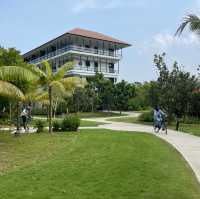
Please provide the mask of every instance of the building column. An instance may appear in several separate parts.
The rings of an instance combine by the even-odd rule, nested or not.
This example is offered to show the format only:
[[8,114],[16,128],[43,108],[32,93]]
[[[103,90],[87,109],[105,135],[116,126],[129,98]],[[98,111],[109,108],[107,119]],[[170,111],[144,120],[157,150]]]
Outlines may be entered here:
[[101,63],[101,57],[99,60],[100,68],[100,72],[102,72]]
[[103,43],[103,56],[104,54],[104,49],[105,51],[104,47],[105,48],[104,44],[104,40]]
[[108,60],[106,58],[106,72],[108,72]]
[[118,69],[117,70],[119,75],[119,60],[118,62]]

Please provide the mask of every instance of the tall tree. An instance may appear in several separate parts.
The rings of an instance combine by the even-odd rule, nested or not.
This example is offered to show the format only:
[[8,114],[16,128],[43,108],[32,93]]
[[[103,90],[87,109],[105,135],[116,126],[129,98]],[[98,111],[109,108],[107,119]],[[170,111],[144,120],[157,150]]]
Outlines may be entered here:
[[197,80],[195,76],[193,76],[188,72],[181,70],[176,61],[175,64],[174,62],[171,72],[168,68],[164,60],[165,56],[165,54],[161,54],[163,55],[155,55],[154,60],[154,62],[156,66],[159,73],[159,76],[157,80],[157,90],[159,93],[159,104],[167,111],[169,115],[175,115],[177,119],[177,123],[176,128],[178,131],[179,123],[179,119],[186,115],[188,111],[189,104],[191,103],[191,97],[195,88],[197,84]]
[[42,87],[41,86],[40,94],[42,95],[39,95],[38,100],[41,99],[45,98],[47,96],[49,107],[49,131],[51,134],[52,130],[52,112],[54,97],[56,97],[52,95],[55,93],[65,93],[67,87],[68,89],[71,87],[75,84],[77,84],[77,80],[75,79],[70,81],[70,78],[65,78],[65,76],[66,72],[72,68],[74,64],[73,62],[69,62],[60,67],[56,73],[53,73],[52,68],[48,62],[49,61],[43,61],[40,68],[40,80],[39,82]]
[[114,88],[114,92],[115,104],[116,108],[120,111],[120,115],[122,110],[127,110],[128,108],[128,102],[130,98],[134,96],[135,92],[135,86],[132,85],[123,80],[122,81],[116,84]]

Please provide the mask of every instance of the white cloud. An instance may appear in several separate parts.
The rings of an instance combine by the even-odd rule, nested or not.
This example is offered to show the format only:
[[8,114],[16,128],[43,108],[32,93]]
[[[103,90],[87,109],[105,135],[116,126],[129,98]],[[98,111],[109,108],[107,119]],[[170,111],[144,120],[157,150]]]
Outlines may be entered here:
[[179,36],[181,37],[176,37],[172,34],[168,33],[158,33],[150,39],[148,40],[142,41],[142,42],[137,44],[137,54],[141,56],[146,55],[150,53],[161,52],[171,52],[176,49],[181,51],[182,48],[182,50],[185,49],[193,49],[198,48],[199,51],[200,45],[200,37],[197,35],[193,33],[189,33],[185,35]]
[[184,36],[179,37],[175,37],[174,35],[167,33],[157,33],[153,38],[153,46],[162,49],[166,49],[171,47],[180,46],[188,47],[193,46],[200,46],[200,39],[196,34],[192,33],[190,33]]
[[146,5],[147,0],[108,0],[79,0],[78,3],[75,4],[73,8],[72,6],[72,11],[76,13],[79,13],[86,10],[91,9],[101,10],[112,9],[123,7],[134,7],[132,6],[138,7],[142,7]]

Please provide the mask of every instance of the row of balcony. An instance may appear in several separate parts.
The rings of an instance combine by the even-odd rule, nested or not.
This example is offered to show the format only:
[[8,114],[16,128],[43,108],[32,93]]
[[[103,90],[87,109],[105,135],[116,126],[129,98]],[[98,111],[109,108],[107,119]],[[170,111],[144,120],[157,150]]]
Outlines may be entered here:
[[74,70],[78,70],[92,72],[107,73],[113,73],[118,74],[118,71],[113,68],[101,69],[98,67],[82,67],[76,66],[72,69]]
[[41,61],[46,59],[50,59],[55,56],[57,56],[69,51],[75,51],[85,53],[89,53],[93,54],[106,56],[114,58],[121,58],[121,54],[115,51],[104,50],[91,48],[82,47],[71,45],[54,51],[44,55],[44,56],[39,57],[29,62],[31,64],[35,64],[41,62]]

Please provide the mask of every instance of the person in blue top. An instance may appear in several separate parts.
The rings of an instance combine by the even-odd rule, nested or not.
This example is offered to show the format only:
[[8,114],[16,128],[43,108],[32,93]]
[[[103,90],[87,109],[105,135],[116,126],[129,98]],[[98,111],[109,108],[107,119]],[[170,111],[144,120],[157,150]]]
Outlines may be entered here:
[[154,120],[154,127],[155,131],[157,129],[159,133],[159,131],[160,129],[165,127],[163,127],[163,126],[165,114],[160,108],[159,106],[156,106],[154,110],[153,116]]

